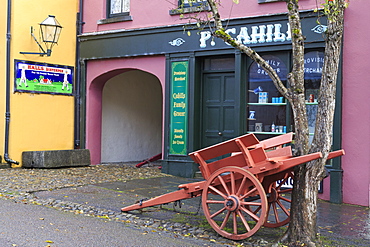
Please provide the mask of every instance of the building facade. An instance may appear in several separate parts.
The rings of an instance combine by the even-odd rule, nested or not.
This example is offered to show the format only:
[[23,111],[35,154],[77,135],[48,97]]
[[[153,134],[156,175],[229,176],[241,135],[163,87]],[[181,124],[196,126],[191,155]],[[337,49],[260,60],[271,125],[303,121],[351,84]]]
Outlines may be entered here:
[[[74,0],[56,1],[26,1],[2,0],[1,20],[0,31],[5,39],[1,39],[1,49],[0,53],[1,59],[0,73],[3,83],[0,92],[2,100],[0,104],[0,114],[5,117],[0,123],[0,149],[4,151],[4,155],[1,155],[4,163],[10,164],[14,167],[22,166],[22,152],[27,151],[74,149],[74,79],[76,55],[76,17],[78,10],[78,1]],[[44,22],[48,25],[55,24],[63,27],[57,45],[52,46],[50,55],[41,53],[47,53],[48,49],[40,39],[41,35],[40,24]],[[36,39],[42,48],[37,44]]]
[[[179,1],[152,1],[148,2],[123,0],[83,0],[81,4],[83,26],[79,41],[80,90],[81,104],[78,109],[80,122],[78,129],[78,139],[82,147],[90,150],[93,163],[132,161],[139,161],[162,153],[163,172],[179,176],[193,177],[198,168],[186,154],[190,152],[248,132],[253,132],[261,139],[294,130],[289,107],[274,88],[266,73],[247,57],[218,39],[214,39],[206,29],[201,31],[179,17]],[[367,19],[362,10],[364,4],[353,0],[345,14],[346,19],[343,54],[338,83],[333,149],[345,148],[346,155],[327,165],[331,175],[323,181],[321,198],[337,202],[344,202],[361,205],[369,205],[369,158],[366,154],[367,144],[362,141],[369,131],[366,124],[368,111],[363,103],[367,86],[368,73],[364,66],[369,49],[366,42],[368,34],[358,26]],[[227,31],[234,37],[248,44],[264,56],[284,80],[291,67],[290,31],[286,16],[286,2],[253,0],[242,1],[237,5],[225,0],[220,10],[223,17],[228,18]],[[303,33],[306,37],[305,75],[311,132],[314,128],[316,102],[325,45],[323,31],[325,24],[317,24],[317,0],[301,0]],[[197,8],[208,9],[200,0],[198,8],[185,2],[185,10],[190,12]],[[264,102],[257,90],[268,93],[268,101]],[[364,115],[363,122],[357,119],[358,114]]]

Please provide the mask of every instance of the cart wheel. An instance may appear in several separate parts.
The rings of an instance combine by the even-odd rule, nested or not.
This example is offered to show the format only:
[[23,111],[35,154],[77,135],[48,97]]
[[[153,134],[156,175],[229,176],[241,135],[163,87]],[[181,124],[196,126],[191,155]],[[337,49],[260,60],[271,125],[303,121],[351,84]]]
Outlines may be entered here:
[[[266,194],[261,184],[255,176],[247,170],[237,167],[225,167],[214,172],[206,182],[202,195],[202,207],[207,220],[214,230],[221,235],[227,238],[235,240],[239,240],[247,238],[251,236],[264,224],[267,213],[267,199]],[[256,213],[253,212],[258,208]]]
[[277,184],[277,181],[273,181],[269,186],[267,191],[269,196],[268,197],[268,210],[266,222],[264,224],[265,227],[279,227],[288,224],[290,220],[291,195],[292,188],[284,188],[283,185],[287,182],[289,178],[293,179],[294,177],[293,172],[289,172],[284,175],[283,179],[279,181],[281,183]]

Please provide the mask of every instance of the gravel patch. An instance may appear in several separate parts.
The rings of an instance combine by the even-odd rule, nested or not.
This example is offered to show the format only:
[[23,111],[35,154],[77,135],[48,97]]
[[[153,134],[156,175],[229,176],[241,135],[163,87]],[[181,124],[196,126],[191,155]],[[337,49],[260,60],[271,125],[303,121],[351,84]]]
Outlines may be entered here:
[[108,164],[106,165],[99,165],[84,167],[63,168],[55,169],[24,169],[20,168],[10,169],[4,169],[0,170],[0,192],[12,191],[15,192],[31,192],[57,189],[61,188],[81,186],[85,185],[117,181],[124,181],[136,179],[170,176],[161,172],[158,166],[144,167],[139,169],[130,164]]

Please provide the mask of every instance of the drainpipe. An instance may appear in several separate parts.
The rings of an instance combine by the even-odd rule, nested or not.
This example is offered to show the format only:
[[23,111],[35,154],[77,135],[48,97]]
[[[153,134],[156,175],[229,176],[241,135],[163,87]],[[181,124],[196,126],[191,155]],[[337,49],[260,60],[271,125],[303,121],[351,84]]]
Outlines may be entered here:
[[82,26],[84,23],[82,19],[83,9],[83,0],[79,0],[79,12],[77,13],[76,28],[76,52],[75,65],[76,69],[75,76],[75,112],[74,135],[75,139],[74,144],[74,148],[77,149],[81,148],[80,122],[81,114],[81,86],[80,88],[81,79],[80,50],[80,40],[79,36],[82,32]]
[[74,148],[79,150],[80,146],[80,102],[81,98],[80,93],[80,70],[79,55],[80,51],[79,44],[79,37],[81,26],[81,22],[80,20],[81,16],[81,12],[77,13],[76,28],[76,50],[75,65],[76,69],[75,74],[75,92],[74,117]]
[[4,155],[4,159],[9,165],[14,164],[18,165],[20,163],[18,162],[13,160],[9,158],[9,152],[8,154],[9,144],[9,136],[10,114],[10,87],[11,85],[10,78],[11,56],[10,51],[11,51],[10,47],[11,43],[11,0],[8,0],[7,11],[7,32],[6,36],[7,40],[6,47],[6,101],[5,122],[5,140]]

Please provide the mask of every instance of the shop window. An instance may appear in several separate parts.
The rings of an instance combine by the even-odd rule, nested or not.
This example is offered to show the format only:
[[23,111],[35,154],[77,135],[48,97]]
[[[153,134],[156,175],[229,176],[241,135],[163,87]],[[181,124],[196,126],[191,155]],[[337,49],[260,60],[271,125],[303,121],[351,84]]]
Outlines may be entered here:
[[[248,114],[247,118],[248,125],[247,127],[248,131],[257,134],[259,139],[264,139],[287,132],[290,128],[289,122],[287,120],[287,103],[275,86],[268,74],[260,65],[254,62],[250,66],[248,76],[249,81],[248,92]],[[272,55],[266,55],[262,56],[277,73],[284,84],[286,83],[288,70],[287,66],[280,57]]]
[[131,21],[133,19],[130,15],[130,0],[107,0],[107,15],[106,19],[99,20],[97,24],[105,24],[117,22],[127,21]]
[[170,15],[175,15],[187,13],[191,13],[205,11],[209,11],[210,9],[208,4],[207,1],[201,0],[179,0],[178,3],[178,8],[171,10],[170,11]]
[[[247,116],[247,126],[248,132],[252,132],[258,135],[260,139],[264,139],[270,137],[294,130],[293,122],[293,115],[287,102],[276,88],[268,75],[257,63],[254,62],[250,65],[248,75],[249,83],[248,87]],[[317,98],[319,93],[324,57],[324,52],[320,51],[310,51],[305,54],[304,59],[304,69],[305,91],[306,105],[310,138],[311,142],[315,129],[317,106]],[[264,55],[263,57],[275,70],[285,85],[286,85],[288,69],[284,61],[288,63],[288,59],[282,60],[280,57],[272,55]]]
[[311,135],[310,141],[312,141],[313,134],[315,129],[316,118],[317,108],[317,99],[319,92],[320,85],[322,73],[322,69],[324,61],[324,52],[318,51],[312,51],[305,54],[304,59],[304,63],[305,71],[304,75],[305,85],[305,91],[306,105],[308,121],[309,131]]

